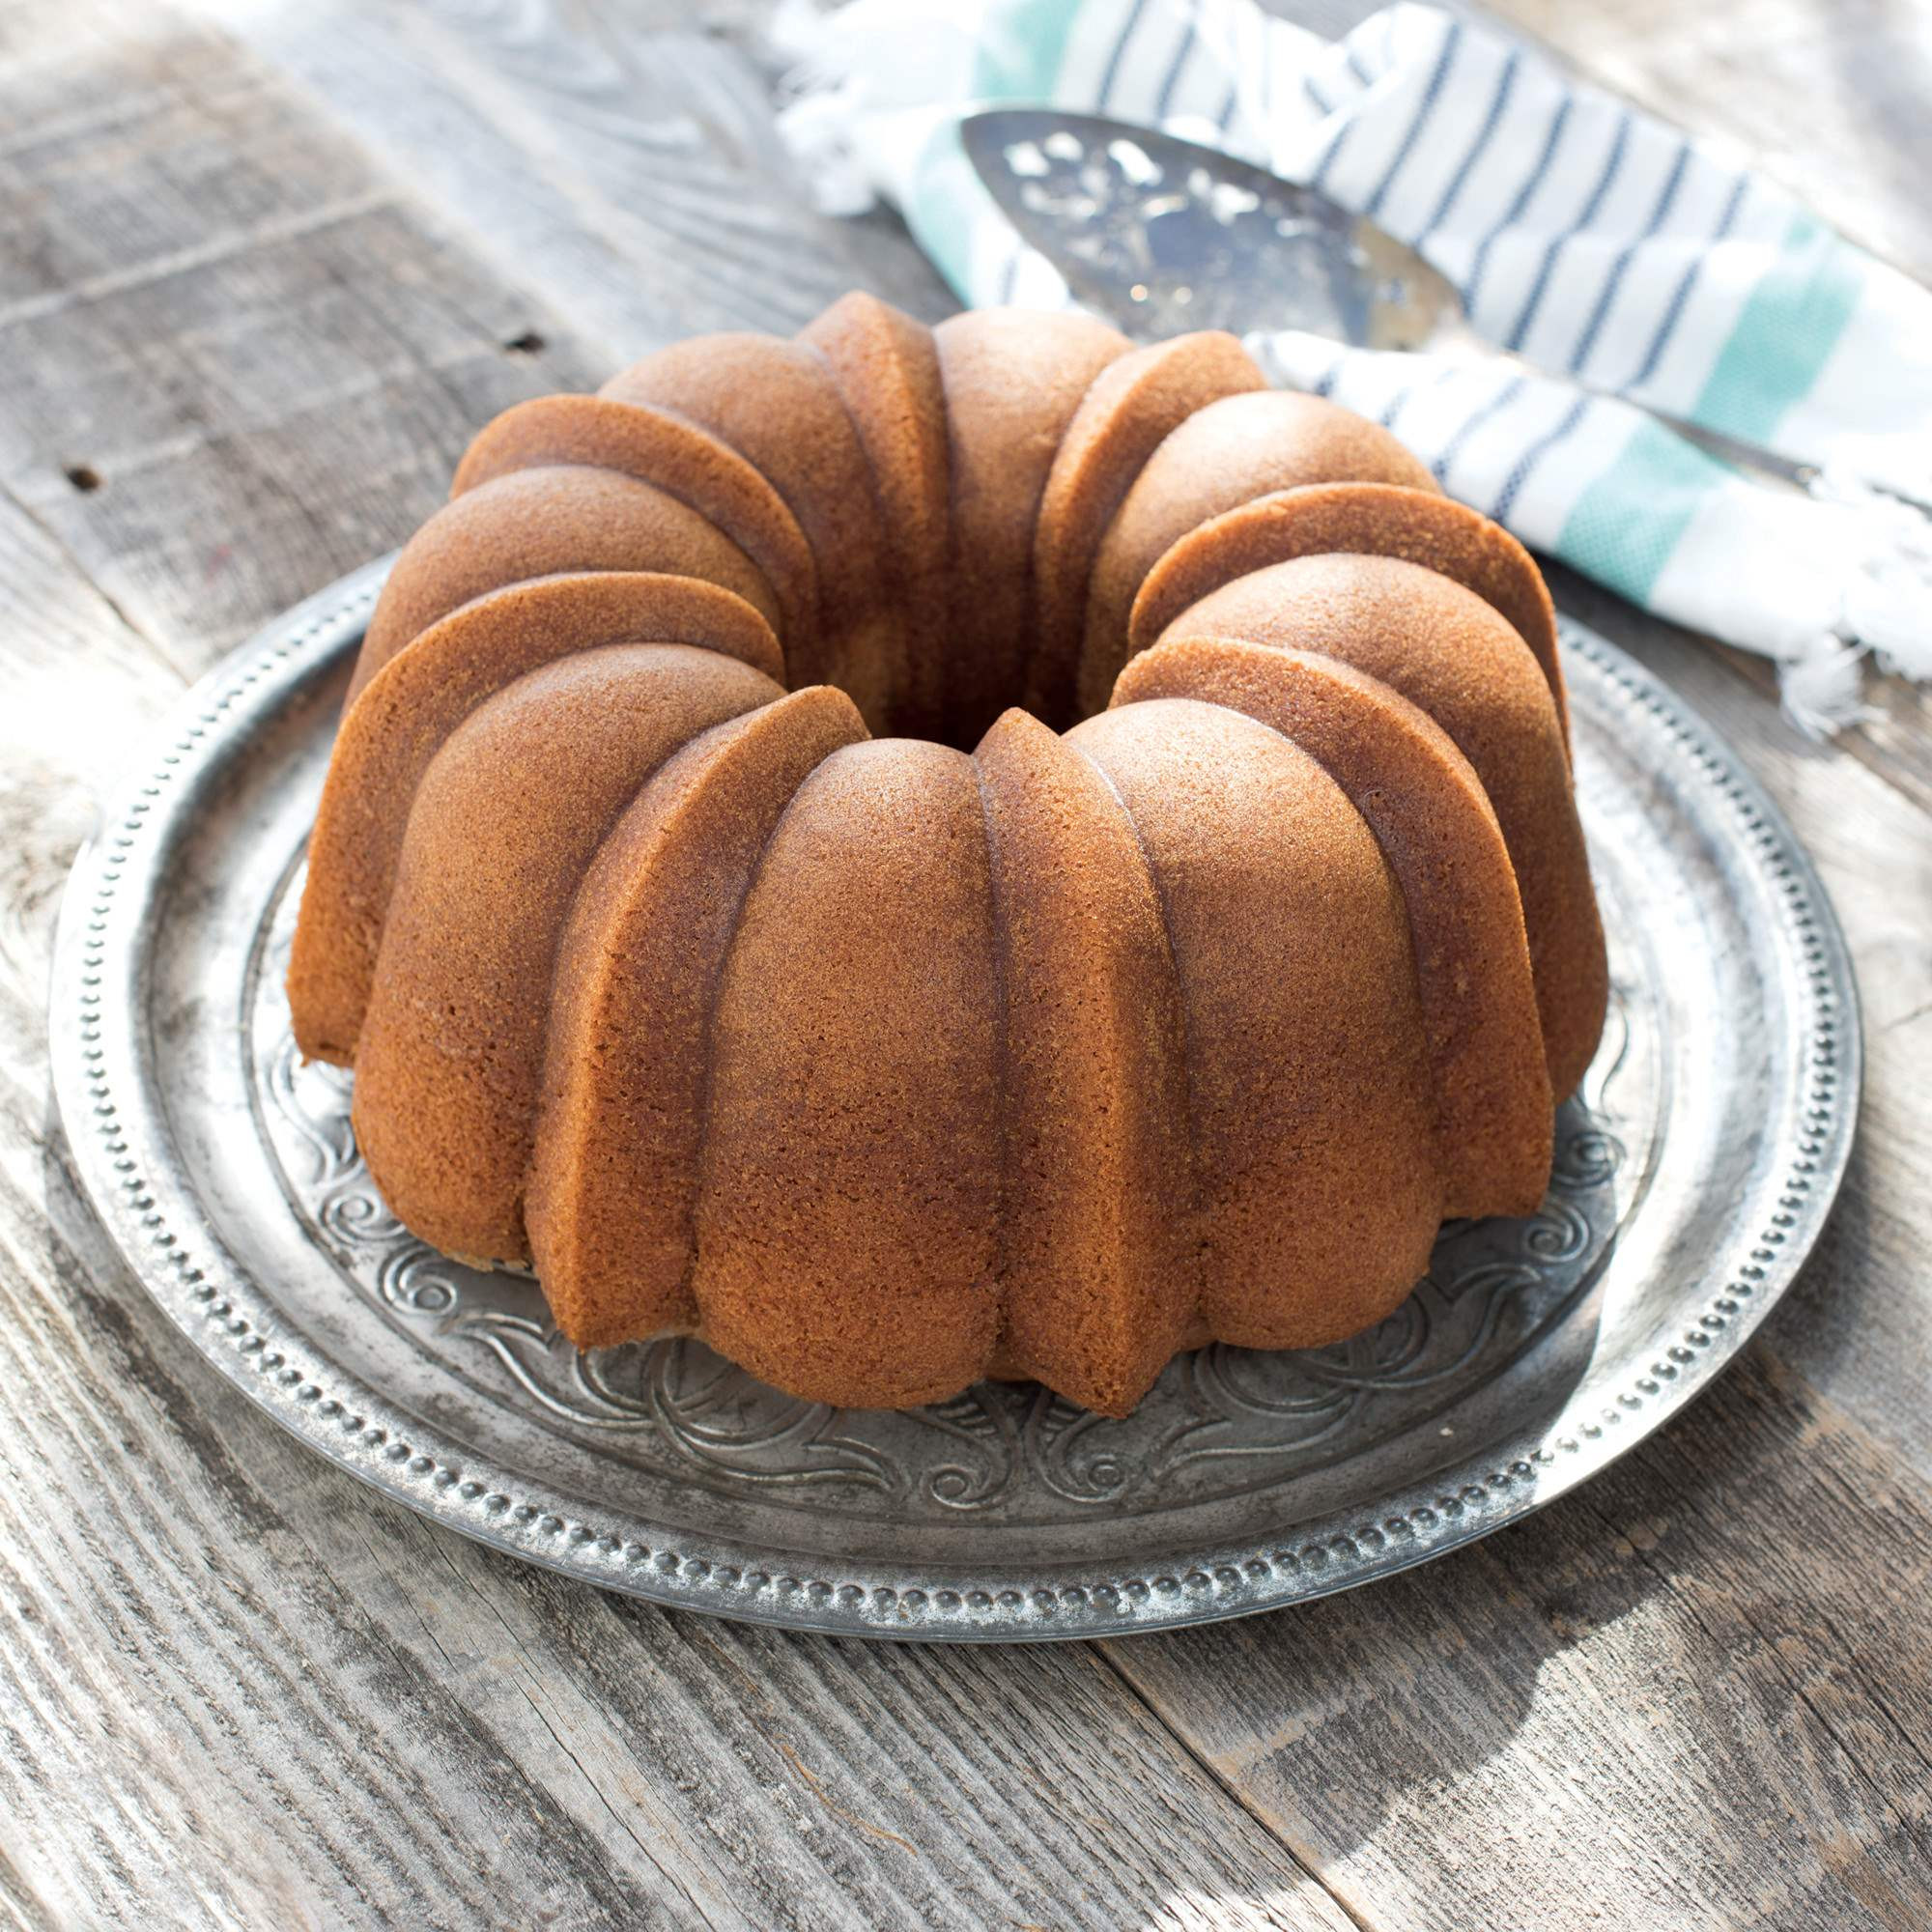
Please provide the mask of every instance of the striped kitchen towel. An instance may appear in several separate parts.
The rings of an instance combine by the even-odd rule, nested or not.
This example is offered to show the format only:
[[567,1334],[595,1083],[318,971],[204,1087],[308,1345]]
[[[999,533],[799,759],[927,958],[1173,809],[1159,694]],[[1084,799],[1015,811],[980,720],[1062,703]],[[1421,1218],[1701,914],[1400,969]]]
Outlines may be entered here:
[[[1579,83],[1510,40],[1417,4],[1390,6],[1334,43],[1265,14],[1250,0],[855,0],[831,13],[787,0],[777,33],[801,63],[781,126],[828,210],[855,213],[884,194],[967,304],[1069,305],[1066,284],[1009,225],[964,156],[957,120],[976,105],[1026,103],[1105,114],[1211,145],[1322,191],[1415,248],[1459,289],[1471,327],[1508,358],[1358,352],[1304,332],[1258,327],[1248,344],[1275,380],[1324,394],[1390,425],[1455,495],[1643,607],[1779,661],[1786,713],[1814,734],[1859,719],[1861,654],[1914,678],[1932,671],[1932,295],[1825,228],[1787,193],[1728,156]],[[1754,480],[1669,429],[1672,416],[1817,470],[1809,496]]]

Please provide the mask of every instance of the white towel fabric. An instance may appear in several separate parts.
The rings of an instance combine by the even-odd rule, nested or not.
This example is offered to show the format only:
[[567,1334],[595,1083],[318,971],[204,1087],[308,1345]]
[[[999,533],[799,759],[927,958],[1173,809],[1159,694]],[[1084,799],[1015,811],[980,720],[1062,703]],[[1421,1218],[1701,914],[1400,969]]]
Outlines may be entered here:
[[[1786,714],[1814,735],[1859,719],[1861,653],[1917,679],[1932,676],[1932,295],[1817,223],[1792,197],[1723,154],[1572,79],[1523,46],[1418,4],[1390,6],[1336,43],[1266,15],[1250,0],[855,0],[829,14],[787,0],[777,31],[801,61],[797,96],[781,123],[827,209],[853,213],[886,195],[967,304],[1070,305],[1066,284],[1010,227],[964,156],[956,124],[978,105],[1027,103],[1108,115],[1214,146],[1323,192],[1416,249],[1457,287],[1471,326],[1514,360],[1363,352],[1298,331],[1259,329],[1248,344],[1274,380],[1323,394],[1390,425],[1456,496],[1647,609],[1779,661]],[[1810,496],[1754,481],[1665,427],[1652,410],[1818,469]]]

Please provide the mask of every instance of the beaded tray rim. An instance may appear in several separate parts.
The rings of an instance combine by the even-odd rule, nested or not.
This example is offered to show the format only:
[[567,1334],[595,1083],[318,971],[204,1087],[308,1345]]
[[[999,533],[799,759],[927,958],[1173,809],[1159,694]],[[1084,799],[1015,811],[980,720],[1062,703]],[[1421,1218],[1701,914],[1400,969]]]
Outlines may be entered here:
[[1106,1636],[1247,1614],[1354,1586],[1456,1549],[1554,1499],[1634,1446],[1702,1391],[1740,1350],[1796,1277],[1824,1225],[1850,1157],[1862,1071],[1857,1000],[1849,955],[1821,882],[1777,810],[1721,739],[1683,701],[1605,639],[1564,618],[1565,660],[1661,736],[1662,754],[1701,802],[1702,827],[1776,913],[1753,936],[1793,988],[1808,1043],[1770,1116],[1779,1204],[1757,1232],[1673,1291],[1673,1342],[1617,1364],[1616,1397],[1585,1410],[1577,1396],[1545,1426],[1437,1470],[1430,1481],[1296,1524],[1289,1538],[1158,1552],[1139,1567],[1049,1576],[984,1563],[948,1568],[798,1562],[796,1552],[667,1531],[497,1466],[434,1429],[277,1320],[274,1300],[231,1249],[174,1145],[175,1128],[148,1064],[144,968],[170,847],[199,808],[195,781],[270,724],[295,687],[354,649],[390,563],[386,557],[345,577],[238,648],[184,697],[75,861],[61,911],[48,1012],[58,1107],[84,1188],[143,1287],[204,1356],[294,1435],[374,1488],[465,1535],[578,1578],[672,1605],[810,1631],[961,1641]]

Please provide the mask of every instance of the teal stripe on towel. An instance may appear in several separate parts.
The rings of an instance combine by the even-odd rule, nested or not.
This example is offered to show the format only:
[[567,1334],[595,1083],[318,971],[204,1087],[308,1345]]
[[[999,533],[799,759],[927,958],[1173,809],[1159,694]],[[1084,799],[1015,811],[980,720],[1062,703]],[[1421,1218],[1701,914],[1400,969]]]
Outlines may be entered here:
[[1645,604],[1655,582],[1700,505],[1734,473],[1726,466],[1647,418],[1638,425],[1615,461],[1587,487],[1570,511],[1553,549],[1561,558],[1636,603]]
[[986,11],[975,67],[973,96],[983,100],[1047,101],[1051,99],[1073,23],[1083,1],[997,0]]
[[904,198],[903,213],[916,240],[961,299],[968,306],[982,298],[969,285],[975,227],[996,213],[988,193],[965,153],[955,120],[948,119],[935,128],[912,173],[911,192]]
[[1791,406],[1810,392],[1857,306],[1864,276],[1856,253],[1809,214],[1802,212],[1793,216],[1776,262],[1764,275],[1743,308],[1691,412],[1691,420],[1754,442],[1768,441]]

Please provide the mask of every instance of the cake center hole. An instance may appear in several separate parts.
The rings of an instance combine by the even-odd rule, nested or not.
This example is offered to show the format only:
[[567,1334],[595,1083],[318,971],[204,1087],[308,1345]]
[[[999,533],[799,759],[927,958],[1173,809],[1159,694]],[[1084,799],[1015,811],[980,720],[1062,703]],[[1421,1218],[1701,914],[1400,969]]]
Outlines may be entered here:
[[[887,699],[863,705],[874,736],[907,737],[933,741],[972,754],[987,731],[1009,709],[1025,709],[1056,732],[1064,732],[1090,714],[1077,698],[1075,664],[1063,665],[1055,675],[1039,661],[1046,639],[1029,631],[1017,652],[981,654],[955,640],[963,631],[970,639],[970,626],[960,626],[940,646],[942,690],[936,697],[902,688]],[[916,665],[923,639],[910,632],[900,645],[901,663]],[[986,655],[1010,659],[996,670]]]

